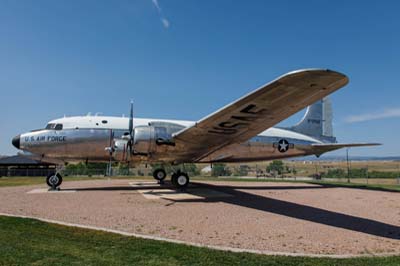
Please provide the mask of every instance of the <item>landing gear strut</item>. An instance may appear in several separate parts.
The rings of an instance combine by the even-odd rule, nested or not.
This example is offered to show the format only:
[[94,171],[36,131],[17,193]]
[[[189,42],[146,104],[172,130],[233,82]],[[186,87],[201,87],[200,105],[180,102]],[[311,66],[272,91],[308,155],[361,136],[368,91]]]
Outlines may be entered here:
[[158,183],[162,184],[163,183],[165,178],[166,178],[166,173],[164,169],[157,169],[153,172],[153,176],[158,182]]
[[50,173],[46,178],[46,182],[48,186],[49,186],[51,190],[59,190],[59,186],[61,185],[62,181],[62,176],[58,173]]

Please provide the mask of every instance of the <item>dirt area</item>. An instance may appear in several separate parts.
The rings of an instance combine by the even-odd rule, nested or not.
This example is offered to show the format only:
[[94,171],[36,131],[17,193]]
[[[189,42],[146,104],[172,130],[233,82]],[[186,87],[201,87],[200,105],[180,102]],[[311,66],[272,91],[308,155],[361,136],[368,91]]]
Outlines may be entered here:
[[62,187],[64,193],[55,192],[47,193],[44,186],[33,186],[0,188],[0,212],[12,214],[32,216],[78,224],[105,227],[134,233],[151,235],[205,244],[267,251],[318,254],[357,254],[400,253],[400,193],[375,191],[347,188],[334,188],[315,185],[294,183],[232,182],[194,182],[186,193],[177,193],[167,184],[162,187],[154,183],[125,180],[97,180],[93,181],[65,182]]

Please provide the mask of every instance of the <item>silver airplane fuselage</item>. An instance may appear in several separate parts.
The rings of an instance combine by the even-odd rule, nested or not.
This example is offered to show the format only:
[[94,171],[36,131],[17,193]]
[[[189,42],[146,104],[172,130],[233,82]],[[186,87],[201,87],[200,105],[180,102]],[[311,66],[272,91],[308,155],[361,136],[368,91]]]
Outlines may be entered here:
[[[45,161],[66,162],[93,161],[109,161],[110,157],[109,146],[113,146],[112,161],[129,161],[135,163],[148,163],[155,162],[174,163],[174,154],[180,152],[184,147],[170,143],[159,142],[159,140],[167,141],[173,137],[174,133],[191,126],[196,123],[191,121],[152,119],[143,119],[137,118],[133,119],[133,125],[135,129],[143,128],[147,130],[138,130],[135,142],[135,154],[127,157],[128,149],[125,136],[129,134],[129,118],[121,117],[93,116],[81,116],[77,117],[67,117],[50,121],[45,129],[36,130],[19,135],[13,139],[13,145],[19,149],[31,153]],[[285,129],[279,128],[271,128],[243,143],[229,145],[208,155],[197,162],[249,162],[316,154],[311,144],[319,144],[323,142],[312,137]],[[147,129],[150,125],[152,130]]]

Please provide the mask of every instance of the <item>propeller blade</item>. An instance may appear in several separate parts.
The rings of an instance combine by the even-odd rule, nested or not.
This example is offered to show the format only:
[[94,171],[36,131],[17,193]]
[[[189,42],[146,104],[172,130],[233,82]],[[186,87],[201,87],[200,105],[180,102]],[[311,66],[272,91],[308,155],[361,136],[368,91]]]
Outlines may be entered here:
[[110,136],[109,141],[110,153],[112,153],[112,148],[111,150],[112,147],[113,133],[112,129],[110,129]]
[[109,159],[108,172],[108,176],[111,176],[112,174],[112,158],[114,150],[113,140],[114,136],[114,133],[111,128],[110,130],[109,147],[108,146],[109,152]]
[[133,131],[133,101],[131,101],[130,106],[130,110],[129,125],[129,133],[132,137]]
[[127,144],[128,144],[129,150],[129,156],[131,156],[133,151],[133,137],[134,139],[133,132],[133,101],[131,101],[130,105],[130,109],[129,126],[129,132],[130,138]]

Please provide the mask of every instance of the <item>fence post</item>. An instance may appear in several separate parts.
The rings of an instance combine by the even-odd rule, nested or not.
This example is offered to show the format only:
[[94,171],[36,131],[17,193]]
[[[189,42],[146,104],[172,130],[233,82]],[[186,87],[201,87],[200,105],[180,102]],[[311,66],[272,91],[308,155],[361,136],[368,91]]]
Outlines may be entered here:
[[350,183],[350,172],[349,157],[349,148],[346,148],[346,152],[347,166],[347,183]]
[[397,184],[400,185],[400,164],[398,164],[398,171]]

